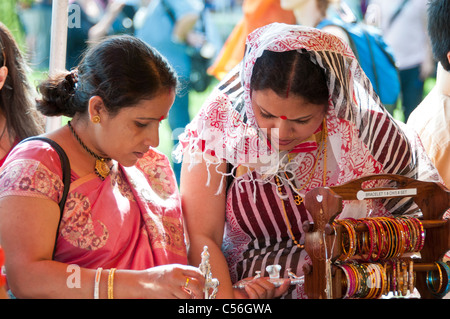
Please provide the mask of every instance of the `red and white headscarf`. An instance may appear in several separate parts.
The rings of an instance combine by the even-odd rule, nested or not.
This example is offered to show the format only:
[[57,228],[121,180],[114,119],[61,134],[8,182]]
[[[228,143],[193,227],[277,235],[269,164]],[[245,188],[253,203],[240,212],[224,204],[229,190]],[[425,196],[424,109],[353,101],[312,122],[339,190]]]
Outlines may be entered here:
[[[336,36],[316,29],[302,26],[274,23],[255,30],[248,36],[245,55],[243,61],[223,79],[208,98],[199,112],[180,137],[180,144],[173,155],[182,156],[193,165],[200,160],[206,161],[207,167],[226,161],[235,167],[246,166],[258,174],[251,174],[251,182],[271,182],[275,174],[284,176],[278,172],[291,171],[297,176],[306,173],[300,170],[306,154],[314,148],[314,136],[297,146],[293,151],[299,154],[287,165],[287,152],[279,152],[268,143],[264,129],[257,126],[251,103],[250,82],[255,61],[267,50],[279,52],[296,50],[309,55],[312,62],[317,64],[325,70],[329,92],[329,109],[326,117],[329,151],[328,160],[334,162],[338,172],[333,184],[339,184],[369,174],[386,173],[399,174],[423,180],[438,180],[439,176],[414,135],[405,131],[401,122],[397,123],[383,107],[370,82],[361,68],[349,46]],[[233,171],[224,175],[235,175]]]

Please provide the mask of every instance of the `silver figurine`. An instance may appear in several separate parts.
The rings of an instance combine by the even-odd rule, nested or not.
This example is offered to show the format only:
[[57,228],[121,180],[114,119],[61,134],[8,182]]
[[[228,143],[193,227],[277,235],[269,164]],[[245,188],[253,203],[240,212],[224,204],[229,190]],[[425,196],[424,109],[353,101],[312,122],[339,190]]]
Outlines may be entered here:
[[205,279],[204,296],[205,299],[215,299],[218,289],[219,283],[218,279],[214,278],[212,278],[211,267],[209,261],[210,255],[207,246],[204,246],[203,251],[201,255],[201,262],[199,266],[199,268],[203,275]]

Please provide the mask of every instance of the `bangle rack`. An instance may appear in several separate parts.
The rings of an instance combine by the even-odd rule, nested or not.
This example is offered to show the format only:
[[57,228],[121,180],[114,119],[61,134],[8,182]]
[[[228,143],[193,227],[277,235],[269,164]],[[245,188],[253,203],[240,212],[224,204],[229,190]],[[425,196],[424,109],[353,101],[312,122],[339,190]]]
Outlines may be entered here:
[[[444,267],[442,260],[446,253],[450,248],[450,223],[443,219],[443,215],[450,207],[450,191],[439,183],[421,181],[394,174],[380,174],[367,176],[344,184],[332,187],[318,187],[308,192],[305,197],[305,205],[313,220],[303,223],[305,233],[305,249],[309,256],[310,262],[304,265],[304,272],[305,292],[310,299],[337,299],[348,297],[344,291],[349,289],[348,274],[342,266],[342,256],[349,252],[342,247],[350,247],[348,242],[351,231],[335,218],[341,213],[344,201],[375,199],[387,199],[397,197],[410,197],[422,212],[422,216],[417,219],[423,232],[410,232],[410,240],[418,243],[423,238],[419,253],[421,257],[413,261],[414,253],[404,253],[393,258],[393,254],[380,261],[384,270],[403,265],[405,278],[401,278],[405,287],[407,279],[409,285],[414,284],[422,299],[441,298],[443,294],[437,294],[437,290],[448,292],[450,285],[450,278],[449,267]],[[387,180],[397,185],[390,187],[363,189],[363,183],[375,180]],[[371,239],[369,232],[369,227],[363,220],[375,221],[370,218],[358,220],[353,229],[358,234],[366,232],[365,238]],[[361,256],[348,256],[346,262],[361,268],[366,267],[371,261],[361,261]],[[392,239],[395,231],[387,231],[377,238],[398,243],[399,238]],[[437,284],[430,274],[440,278],[439,288],[432,292]],[[382,295],[374,292],[364,298],[378,298]],[[389,281],[384,277],[383,284]],[[409,278],[406,271],[404,267],[408,268]],[[443,279],[447,282],[442,286]]]

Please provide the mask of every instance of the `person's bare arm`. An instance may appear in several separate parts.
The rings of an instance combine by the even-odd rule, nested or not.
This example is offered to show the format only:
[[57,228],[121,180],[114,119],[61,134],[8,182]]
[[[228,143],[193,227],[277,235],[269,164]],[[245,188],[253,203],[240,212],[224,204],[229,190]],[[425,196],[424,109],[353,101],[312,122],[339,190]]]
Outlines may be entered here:
[[[9,196],[0,199],[0,240],[5,252],[5,264],[9,286],[14,295],[19,298],[51,298],[52,295],[58,298],[55,292],[59,292],[59,297],[64,298],[70,295],[74,298],[83,298],[81,289],[68,289],[67,280],[72,271],[65,264],[52,261],[52,256],[59,216],[59,208],[56,203],[48,199],[14,196]],[[92,292],[93,290],[94,278],[92,274],[84,273],[79,276],[91,278],[82,284],[86,287],[92,283]],[[48,280],[53,276],[60,278],[57,280]]]
[[[5,264],[9,287],[14,295],[19,298],[94,298],[94,279],[97,269],[89,269],[63,263],[52,260],[52,256],[55,240],[57,226],[60,212],[57,204],[49,199],[36,198],[17,196],[8,196],[0,199],[0,243],[5,253]],[[190,279],[188,288],[192,290],[196,297],[201,297],[204,281],[201,273],[197,268],[184,265],[165,265],[139,271],[129,270],[117,270],[114,277],[113,294],[115,298],[191,298],[190,294],[182,289],[188,276]],[[107,298],[109,269],[104,269],[101,274],[99,293],[99,298]]]
[[273,284],[268,281],[264,278],[260,278],[247,285],[245,290],[233,289],[227,262],[221,250],[225,222],[226,200],[226,187],[223,188],[220,194],[216,194],[221,182],[222,176],[219,172],[226,172],[226,163],[222,163],[217,168],[217,172],[215,164],[210,166],[210,175],[209,186],[207,186],[208,174],[206,164],[202,161],[194,166],[189,170],[189,163],[183,163],[182,167],[180,188],[182,196],[182,204],[190,243],[189,248],[189,257],[191,265],[198,265],[201,261],[201,253],[205,245],[209,247],[211,270],[213,277],[218,279],[220,284],[218,289],[217,298],[249,298],[253,299],[268,298],[279,296],[287,290],[289,285],[288,281],[283,285],[276,289]]
[[[221,174],[216,173],[214,164],[210,167],[211,177],[209,186],[206,186],[207,182],[208,174],[205,162],[203,161],[193,166],[189,171],[189,163],[183,162],[181,173],[180,189],[182,201],[182,206],[189,238],[189,250],[188,254],[190,264],[196,266],[200,264],[201,260],[201,254],[204,246],[208,246],[210,257],[211,270],[214,278],[218,279],[220,283],[217,298],[233,298],[233,291],[227,263],[221,250],[222,240],[225,222],[225,189],[218,196],[216,193],[220,184]],[[218,169],[222,171],[226,170],[226,164],[221,164]]]
[[100,39],[108,34],[108,31],[113,23],[124,7],[126,3],[119,1],[111,1],[108,5],[105,12],[100,21],[89,29],[88,33],[88,37],[90,41],[99,41]]

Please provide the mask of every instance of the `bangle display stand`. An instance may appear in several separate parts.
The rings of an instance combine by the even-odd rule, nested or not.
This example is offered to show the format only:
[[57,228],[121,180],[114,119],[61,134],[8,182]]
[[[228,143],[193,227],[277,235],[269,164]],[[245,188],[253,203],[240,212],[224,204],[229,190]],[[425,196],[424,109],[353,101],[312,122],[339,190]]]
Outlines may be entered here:
[[[387,199],[397,197],[410,197],[417,205],[421,211],[422,215],[419,219],[424,231],[425,240],[419,252],[421,257],[413,261],[409,255],[399,257],[410,262],[411,271],[415,273],[414,286],[420,294],[420,298],[428,299],[443,297],[429,287],[448,292],[450,277],[449,268],[444,266],[442,260],[446,253],[450,248],[450,224],[442,218],[444,214],[450,207],[450,191],[439,183],[421,181],[398,175],[388,174],[366,176],[335,187],[322,187],[316,188],[307,193],[305,197],[306,208],[311,215],[313,221],[307,221],[303,226],[305,233],[305,249],[309,256],[310,262],[304,265],[305,283],[305,292],[310,299],[335,299],[344,298],[343,287],[346,277],[339,264],[339,258],[343,255],[342,243],[348,230],[334,221],[342,211],[343,201],[350,201],[376,199]],[[390,187],[363,189],[363,183],[377,180],[386,180],[395,182],[396,186]],[[355,228],[356,232],[367,232],[368,228],[362,223]],[[384,240],[400,240],[389,238],[392,234],[386,231]],[[383,260],[385,265],[395,265],[395,261]],[[361,262],[355,257],[354,263]],[[434,280],[430,274],[434,274]]]

